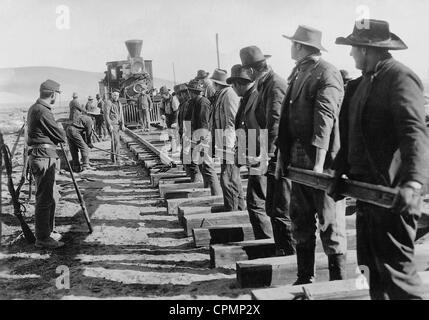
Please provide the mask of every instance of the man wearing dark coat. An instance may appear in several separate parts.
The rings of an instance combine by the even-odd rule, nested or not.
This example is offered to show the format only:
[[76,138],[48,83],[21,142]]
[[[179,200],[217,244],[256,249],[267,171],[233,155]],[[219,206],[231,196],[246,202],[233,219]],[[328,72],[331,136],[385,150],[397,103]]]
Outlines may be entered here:
[[74,120],[76,116],[81,114],[84,110],[83,106],[79,103],[78,99],[78,95],[77,93],[73,93],[73,99],[70,101],[69,106],[69,120],[72,121]]
[[[77,116],[71,125],[69,125],[66,131],[68,143],[70,151],[72,158],[72,168],[75,172],[79,172],[92,169],[90,165],[89,152],[89,148],[93,149],[92,138],[92,133],[94,129],[94,123],[91,117],[87,115],[84,114]],[[81,156],[81,164],[79,158],[79,152]]]
[[268,172],[249,176],[249,183],[247,194],[250,198],[248,205],[249,216],[253,227],[256,239],[274,238],[278,255],[291,255],[295,253],[294,242],[292,235],[291,223],[289,213],[290,182],[282,177],[275,178],[276,159],[276,142],[278,134],[280,112],[286,89],[286,81],[273,71],[266,61],[270,56],[264,55],[259,47],[250,46],[240,50],[241,65],[250,71],[253,78],[256,82],[255,86],[258,93],[255,108],[260,111],[260,118],[258,117],[260,127],[266,135],[266,139],[260,135],[257,139],[265,141],[264,151],[253,165],[262,165],[263,157],[268,158]]
[[[429,147],[428,131],[425,125],[423,88],[422,83],[415,73],[392,57],[388,50],[402,50],[407,48],[404,42],[390,31],[388,22],[370,19],[356,23],[353,33],[347,37],[337,38],[336,44],[352,46],[351,55],[355,61],[357,69],[362,70],[363,76],[349,84],[340,119],[341,133],[341,148],[334,165],[337,177],[343,174],[354,180],[396,188],[399,190],[392,209],[387,209],[357,201],[357,246],[358,264],[367,267],[371,299],[421,299],[422,295],[421,280],[417,273],[414,255],[414,243],[416,236],[417,222],[420,215],[421,191],[428,179],[429,165],[428,151]],[[369,28],[357,28],[359,23],[368,24]],[[338,190],[333,190],[332,195],[338,194]]]
[[[288,79],[289,83],[282,109],[278,141],[279,153],[278,174],[284,174],[289,166],[310,170],[320,173],[328,173],[339,147],[339,137],[338,118],[344,94],[344,86],[340,72],[332,65],[321,58],[321,50],[325,51],[321,43],[322,33],[318,30],[305,26],[299,26],[293,37],[283,36],[292,41],[291,56],[296,61],[296,65]],[[328,256],[329,274],[330,281],[345,279],[347,246],[345,218],[345,201],[337,202],[325,192],[293,182],[290,207],[290,214],[293,225],[293,236],[297,243],[296,247],[298,270],[298,278],[295,284],[303,284],[313,282],[315,277],[315,253],[317,224],[316,215],[318,218],[320,236],[325,254]]]

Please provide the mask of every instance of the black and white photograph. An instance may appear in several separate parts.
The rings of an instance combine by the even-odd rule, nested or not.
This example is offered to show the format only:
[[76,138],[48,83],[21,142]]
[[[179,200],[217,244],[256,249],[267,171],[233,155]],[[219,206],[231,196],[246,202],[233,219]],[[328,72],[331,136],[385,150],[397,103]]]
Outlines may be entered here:
[[257,318],[284,311],[286,301],[302,300],[428,300],[429,292],[429,29],[426,25],[429,11],[428,0],[66,0],[0,0],[0,300],[141,300],[161,318],[214,319],[227,316]]

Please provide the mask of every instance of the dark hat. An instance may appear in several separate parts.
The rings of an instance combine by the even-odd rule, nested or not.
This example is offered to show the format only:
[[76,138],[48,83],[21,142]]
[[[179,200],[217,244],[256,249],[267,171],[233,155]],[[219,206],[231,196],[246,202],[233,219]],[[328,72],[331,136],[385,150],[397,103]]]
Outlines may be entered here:
[[166,86],[162,86],[159,91],[159,92],[161,95],[164,94],[168,94],[169,92],[168,88]]
[[396,35],[390,32],[389,23],[386,21],[371,19],[357,21],[356,24],[355,22],[353,33],[346,37],[338,37],[335,42],[336,44],[341,45],[371,47],[382,48],[390,50],[403,50],[408,48],[406,44]]
[[96,99],[100,98],[100,94],[96,94]]
[[250,46],[244,48],[240,50],[240,57],[242,62],[242,66],[245,67],[250,67],[271,57],[271,55],[264,55],[261,50],[261,49],[256,46]]
[[60,88],[60,84],[52,80],[49,79],[47,80],[41,84],[40,89],[41,92],[54,92],[61,93]]
[[72,96],[74,98],[78,98],[78,95],[75,91]]
[[211,81],[212,81],[220,85],[226,86],[230,86],[229,85],[226,81],[227,77],[227,71],[222,69],[215,69],[211,78],[210,77]]
[[248,71],[249,70],[245,68],[244,69],[242,65],[238,64],[236,65],[234,65],[231,69],[231,77],[230,77],[225,81],[229,84],[231,84],[237,79],[247,80],[249,82],[253,82],[253,81]]
[[188,88],[186,84],[180,84],[175,86],[174,87],[174,91],[176,94],[182,92],[182,91],[186,91]]
[[195,79],[202,79],[206,78],[209,74],[210,73],[203,70],[198,70],[197,75]]
[[90,95],[88,98],[89,101],[92,101],[93,99],[92,95],[91,97]]
[[187,84],[187,86],[188,90],[196,92],[203,92],[204,90],[203,86],[198,80],[194,79]]
[[284,37],[295,42],[299,43],[316,48],[322,51],[328,51],[322,46],[321,42],[322,38],[322,31],[307,26],[299,25],[298,28],[293,36],[289,36],[283,35],[283,37]]

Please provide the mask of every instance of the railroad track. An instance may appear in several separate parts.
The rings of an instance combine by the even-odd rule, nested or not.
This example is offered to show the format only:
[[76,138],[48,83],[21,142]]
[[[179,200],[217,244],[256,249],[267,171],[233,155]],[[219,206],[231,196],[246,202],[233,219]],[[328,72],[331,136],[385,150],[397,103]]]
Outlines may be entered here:
[[[203,182],[191,182],[184,171],[179,159],[170,157],[165,151],[167,138],[162,131],[158,130],[148,134],[127,129],[122,137],[123,141],[149,171],[152,187],[158,189],[169,214],[177,216],[178,222],[183,229],[183,237],[192,237],[195,247],[208,247],[210,254],[210,264],[212,268],[235,268],[238,286],[242,288],[252,288],[252,299],[291,299],[299,297],[319,299],[344,298],[357,299],[368,298],[368,290],[352,286],[361,273],[357,274],[355,217],[354,213],[354,201],[348,201],[348,215],[346,219],[348,247],[347,280],[328,284],[319,283],[328,281],[328,271],[327,258],[323,250],[320,240],[318,240],[316,257],[318,281],[316,285],[298,289],[289,286],[296,278],[296,256],[276,256],[276,249],[273,239],[255,240],[247,211],[223,212],[223,196],[211,196],[209,189],[204,187]],[[419,271],[425,271],[429,258],[429,244],[427,243],[418,244],[416,248]],[[241,170],[242,187],[246,189],[248,172]],[[429,291],[429,273],[423,273],[422,278]],[[282,295],[278,294],[278,289],[267,289],[265,288],[283,286]],[[215,169],[220,173],[220,166],[215,164]]]

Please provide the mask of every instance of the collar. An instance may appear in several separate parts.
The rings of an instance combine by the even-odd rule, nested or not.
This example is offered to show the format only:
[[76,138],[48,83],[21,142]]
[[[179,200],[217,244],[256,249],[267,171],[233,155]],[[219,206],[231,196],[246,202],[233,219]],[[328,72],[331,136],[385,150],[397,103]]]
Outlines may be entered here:
[[37,101],[37,103],[46,107],[50,110],[52,109],[51,105],[50,105],[44,101],[39,98]]
[[257,80],[256,87],[256,88],[260,89],[263,85],[266,82],[271,78],[274,73],[273,69],[269,66],[268,67],[269,69],[267,73]]
[[378,61],[373,70],[367,71],[363,73],[364,77],[366,76],[370,76],[373,78],[377,77],[384,69],[387,66],[394,60],[391,54],[389,53],[383,57],[383,58]]
[[321,58],[321,54],[319,53],[315,53],[317,54],[312,54],[303,58],[296,62],[296,68],[300,69],[301,68],[308,64],[313,63],[317,63]]

